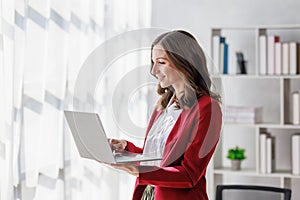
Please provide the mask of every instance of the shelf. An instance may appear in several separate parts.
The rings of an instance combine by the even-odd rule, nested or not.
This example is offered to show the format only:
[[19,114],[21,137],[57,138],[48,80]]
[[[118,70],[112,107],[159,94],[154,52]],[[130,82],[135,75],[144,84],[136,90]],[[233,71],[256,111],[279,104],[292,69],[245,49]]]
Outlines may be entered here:
[[300,125],[286,124],[283,125],[279,124],[265,123],[255,124],[251,124],[235,123],[226,123],[225,121],[224,125],[229,126],[241,126],[253,128],[269,128],[286,129],[300,129]]
[[235,175],[252,176],[258,176],[261,174],[259,174],[254,170],[256,169],[243,169],[238,171],[234,171],[229,168],[222,168],[220,169],[214,169],[214,174],[227,175]]
[[271,25],[267,26],[258,26],[255,28],[262,29],[272,29],[276,30],[289,29],[300,29],[300,26],[298,25],[290,24],[286,24],[284,25],[273,25],[269,26]]
[[224,125],[227,126],[239,126],[252,128],[256,128],[258,125],[257,124],[253,124],[239,123],[230,123],[224,122]]
[[300,129],[300,125],[286,124],[283,125],[279,124],[257,124],[256,126],[260,128],[275,128],[282,129],[280,128],[287,129]]
[[212,77],[210,78],[235,78],[252,79],[285,79],[300,79],[300,75],[299,74],[297,75],[263,75],[239,74],[217,74],[219,75],[214,74],[210,76]]
[[260,177],[268,177],[273,178],[271,177],[278,178],[300,178],[300,175],[294,175],[286,171],[280,171],[268,174],[269,173],[259,173],[257,172],[253,169],[243,169],[238,171],[234,171],[229,168],[224,168],[220,169],[216,169],[214,170],[214,174],[225,175],[236,175],[243,176]]
[[254,30],[258,27],[252,26],[239,26],[235,27],[231,26],[226,26],[228,27],[213,27],[210,29],[215,30],[235,30],[233,31],[238,30]]
[[216,29],[225,30],[247,30],[264,29],[273,29],[277,30],[288,29],[300,29],[300,26],[296,24],[297,25],[291,24],[286,24],[284,25],[277,25],[261,26],[250,26],[252,25],[246,26],[231,26],[215,27],[211,27],[212,30],[218,30]]
[[[269,55],[265,52],[269,46],[261,46],[261,36],[276,35],[280,36],[281,42],[286,43],[294,41],[299,41],[300,24],[294,25],[289,24],[285,25],[257,26],[231,26],[213,27],[211,30],[211,57],[214,65],[211,68],[211,78],[217,91],[224,95],[226,105],[252,107],[263,107],[262,123],[244,123],[224,122],[221,136],[213,161],[212,174],[214,178],[212,186],[214,188],[219,184],[225,184],[228,182],[239,180],[239,182],[254,182],[258,179],[266,184],[277,184],[281,187],[294,188],[299,188],[300,175],[292,175],[291,170],[281,171],[277,170],[272,173],[260,173],[260,168],[264,165],[267,158],[267,151],[270,152],[275,152],[276,169],[291,169],[292,157],[292,143],[291,136],[295,133],[300,132],[300,125],[296,125],[290,124],[293,115],[292,100],[292,92],[300,90],[300,74],[276,74],[272,75],[264,74],[260,75]],[[234,171],[229,167],[222,166],[229,166],[225,156],[229,148],[235,145],[244,146],[249,158],[240,171]],[[237,63],[238,58],[235,52],[239,51],[243,52],[247,63],[247,70],[248,74],[238,74],[242,71]],[[269,143],[264,145],[260,136],[261,132],[267,132],[276,138],[274,145]],[[226,70],[230,74],[221,74]],[[269,153],[269,162],[272,157]],[[295,190],[297,196],[299,191]],[[219,62],[222,57],[223,62]],[[228,62],[225,66],[224,61]],[[262,54],[260,50],[264,51]]]
[[[270,174],[266,174],[267,175],[272,177],[276,177],[289,178],[298,178],[296,179],[300,178],[300,175],[294,175],[289,172],[285,171],[277,171],[279,172],[275,172]],[[259,174],[263,176],[266,175],[264,174]]]

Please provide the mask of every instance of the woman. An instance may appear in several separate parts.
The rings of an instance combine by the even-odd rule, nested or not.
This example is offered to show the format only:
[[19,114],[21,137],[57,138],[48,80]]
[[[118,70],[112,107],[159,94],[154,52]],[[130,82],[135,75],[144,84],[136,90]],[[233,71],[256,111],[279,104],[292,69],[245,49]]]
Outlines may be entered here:
[[136,182],[133,199],[139,199],[146,194],[145,189],[147,185],[147,192],[150,186],[154,186],[154,192],[155,200],[178,199],[199,199],[203,200],[208,199],[206,191],[206,169],[215,149],[220,133],[222,121],[222,116],[220,106],[220,96],[214,93],[210,89],[212,84],[207,69],[205,56],[201,48],[194,37],[186,31],[173,31],[160,35],[153,43],[151,49],[151,74],[157,78],[159,82],[157,93],[161,96],[156,108],[153,113],[149,123],[143,148],[137,147],[129,141],[112,139],[111,143],[114,148],[120,149],[132,152],[157,155],[161,154],[162,158],[161,162],[125,164],[111,165],[118,169],[123,170],[137,177]]

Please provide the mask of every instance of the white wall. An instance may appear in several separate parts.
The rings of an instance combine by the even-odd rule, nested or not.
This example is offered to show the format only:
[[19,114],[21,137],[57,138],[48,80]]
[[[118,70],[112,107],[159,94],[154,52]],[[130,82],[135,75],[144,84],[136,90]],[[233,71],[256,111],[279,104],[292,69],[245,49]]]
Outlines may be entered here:
[[294,24],[300,24],[300,0],[253,0],[249,1],[241,0],[162,0],[153,0],[152,11],[152,26],[173,29],[182,28],[191,31],[197,38],[204,48],[205,48],[209,51],[210,27],[227,26],[259,25]]

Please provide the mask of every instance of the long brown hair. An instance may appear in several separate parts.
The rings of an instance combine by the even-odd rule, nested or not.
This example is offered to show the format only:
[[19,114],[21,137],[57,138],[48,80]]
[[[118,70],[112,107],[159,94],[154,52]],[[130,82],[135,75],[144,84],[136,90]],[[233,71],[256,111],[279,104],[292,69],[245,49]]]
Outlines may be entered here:
[[[185,86],[184,93],[179,99],[175,98],[176,103],[178,108],[186,109],[191,107],[201,96],[206,95],[210,96],[215,99],[219,102],[221,102],[221,96],[211,91],[212,82],[209,76],[206,61],[205,55],[202,49],[198,43],[194,36],[187,32],[182,30],[177,30],[175,31],[167,32],[157,37],[152,44],[151,49],[151,57],[152,59],[152,53],[154,46],[159,44],[165,51],[170,61],[178,71],[180,73],[184,76],[186,82]],[[166,88],[162,88],[158,83],[157,93],[162,96],[161,97],[158,103],[158,109],[165,109],[167,105],[174,93],[174,88],[170,86]],[[154,64],[151,59],[151,71]]]

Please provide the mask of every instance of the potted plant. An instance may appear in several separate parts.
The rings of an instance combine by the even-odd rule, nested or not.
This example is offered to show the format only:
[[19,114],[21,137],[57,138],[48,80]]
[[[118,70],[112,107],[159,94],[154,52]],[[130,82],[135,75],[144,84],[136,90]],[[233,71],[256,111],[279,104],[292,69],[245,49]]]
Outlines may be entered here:
[[245,155],[245,149],[242,149],[237,146],[238,147],[233,148],[228,150],[228,153],[227,158],[231,160],[232,166],[231,165],[232,169],[233,170],[240,170],[241,168],[241,161],[245,159],[246,158]]

